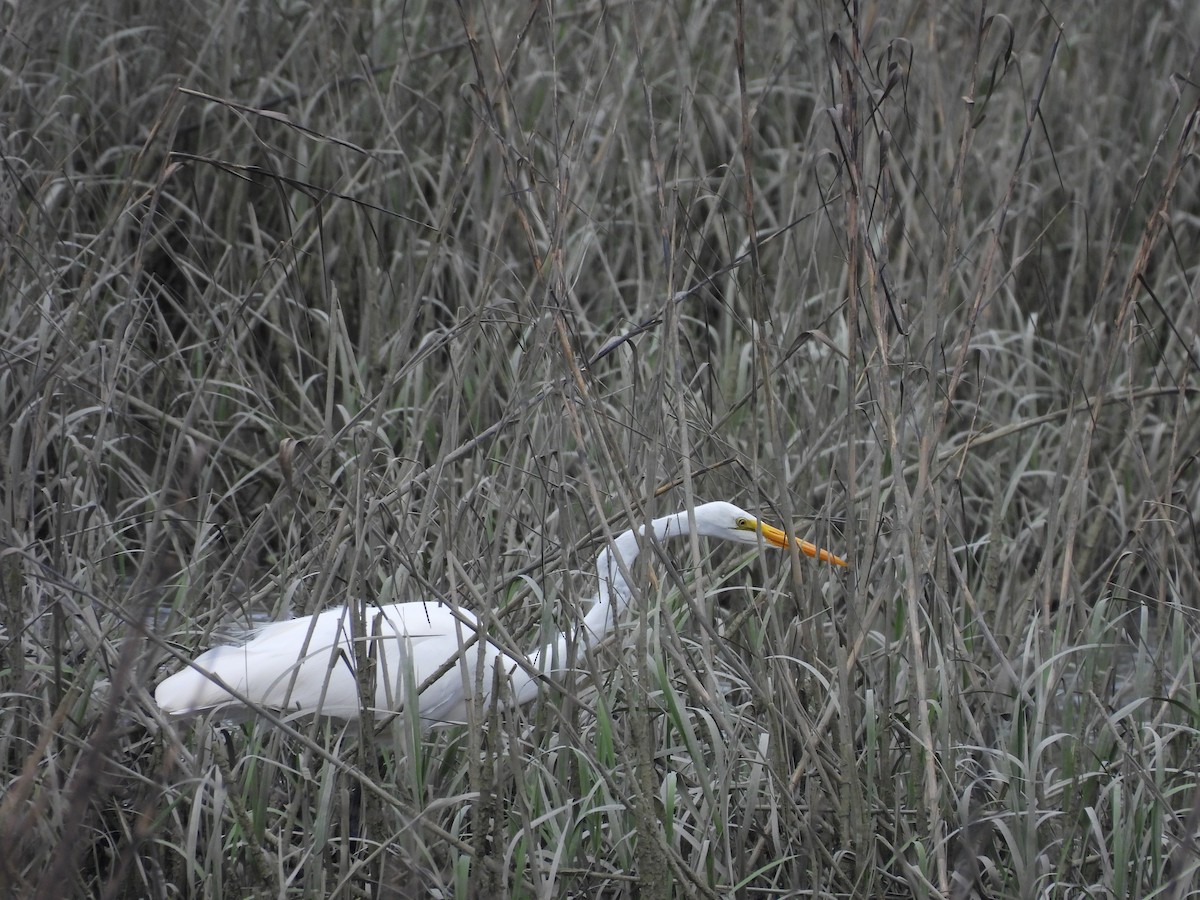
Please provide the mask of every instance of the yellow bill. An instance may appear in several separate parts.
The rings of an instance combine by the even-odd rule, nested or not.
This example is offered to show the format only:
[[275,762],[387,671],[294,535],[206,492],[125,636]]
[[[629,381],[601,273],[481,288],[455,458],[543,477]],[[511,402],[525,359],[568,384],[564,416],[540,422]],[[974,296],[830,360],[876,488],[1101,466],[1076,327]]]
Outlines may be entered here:
[[[797,539],[796,544],[799,550],[806,555],[827,563],[843,567],[848,566],[847,561],[838,556],[807,541]],[[788,543],[786,535],[781,529],[765,523],[757,522],[758,528],[765,541],[781,549],[786,548]]]

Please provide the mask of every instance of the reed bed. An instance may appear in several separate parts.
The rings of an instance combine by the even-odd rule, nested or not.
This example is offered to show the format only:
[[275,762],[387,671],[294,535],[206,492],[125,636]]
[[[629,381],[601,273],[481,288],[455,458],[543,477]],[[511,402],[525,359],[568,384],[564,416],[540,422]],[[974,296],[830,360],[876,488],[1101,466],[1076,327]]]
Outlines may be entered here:
[[[0,11],[0,466],[0,894],[36,897],[1192,897],[1200,823],[1197,572],[1200,180],[1196,164],[1200,11],[1194,4],[1032,3],[1000,13],[972,4],[298,3],[195,0],[176,5],[54,0]],[[640,568],[635,614],[567,680],[524,709],[481,709],[468,726],[423,733],[409,714],[384,722],[166,720],[152,701],[153,685],[198,652],[255,624],[355,600],[446,599],[490,614],[492,639],[526,651],[576,621],[595,587],[592,560],[608,536],[663,512],[725,497],[851,559],[850,570],[701,542],[673,544]]]

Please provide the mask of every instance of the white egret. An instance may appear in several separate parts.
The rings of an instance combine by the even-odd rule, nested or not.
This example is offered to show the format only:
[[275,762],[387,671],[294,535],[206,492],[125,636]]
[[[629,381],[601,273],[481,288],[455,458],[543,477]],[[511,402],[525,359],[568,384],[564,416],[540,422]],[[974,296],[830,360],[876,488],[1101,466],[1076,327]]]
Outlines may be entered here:
[[[468,613],[431,600],[366,607],[364,640],[375,663],[375,698],[369,709],[378,716],[399,712],[412,693],[441,670],[445,670],[419,693],[418,712],[426,728],[465,722],[477,691],[477,666],[483,661],[481,708],[490,703],[496,664],[506,671],[512,703],[523,704],[535,698],[542,678],[567,671],[568,648],[573,641],[578,654],[605,636],[632,599],[632,590],[621,570],[629,571],[640,551],[644,528],[625,531],[596,556],[599,591],[574,635],[560,634],[557,640],[519,661],[477,634],[478,621]],[[155,700],[169,715],[184,716],[215,710],[230,716],[245,715],[258,706],[290,715],[313,714],[354,720],[363,712],[353,644],[352,608],[348,606],[261,627],[245,644],[214,647],[157,686]],[[785,533],[728,502],[718,501],[695,506],[693,519],[686,510],[651,521],[649,530],[658,541],[685,535],[693,528],[698,535],[751,544],[761,541],[778,549],[788,546]],[[799,539],[797,548],[807,555],[838,566],[848,565],[842,558]]]

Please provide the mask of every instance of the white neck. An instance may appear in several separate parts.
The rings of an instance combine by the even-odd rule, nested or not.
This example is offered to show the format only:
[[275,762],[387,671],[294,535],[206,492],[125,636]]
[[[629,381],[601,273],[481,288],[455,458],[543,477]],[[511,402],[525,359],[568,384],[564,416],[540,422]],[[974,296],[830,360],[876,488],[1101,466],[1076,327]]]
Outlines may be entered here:
[[[632,599],[632,589],[622,572],[631,570],[641,550],[639,538],[645,527],[624,531],[599,553],[596,559],[598,593],[575,635],[576,656],[599,643],[613,627]],[[533,655],[532,663],[541,672],[548,675],[566,671],[569,641],[568,634],[564,631],[555,642],[544,647]],[[655,540],[662,541],[688,533],[689,527],[687,510],[653,520],[649,526]]]

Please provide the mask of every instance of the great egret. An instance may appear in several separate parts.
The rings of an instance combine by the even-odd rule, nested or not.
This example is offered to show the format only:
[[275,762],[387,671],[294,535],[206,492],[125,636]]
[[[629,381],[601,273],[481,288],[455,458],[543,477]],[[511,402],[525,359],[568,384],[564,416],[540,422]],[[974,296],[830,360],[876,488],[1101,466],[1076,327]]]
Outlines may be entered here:
[[[613,626],[633,596],[622,570],[629,571],[641,549],[643,528],[626,530],[596,556],[599,591],[575,635],[562,634],[554,641],[520,661],[477,634],[478,621],[464,610],[453,610],[443,603],[418,601],[366,607],[364,639],[375,662],[373,714],[386,716],[402,709],[409,696],[442,669],[442,673],[418,695],[418,711],[425,728],[465,722],[479,683],[482,687],[481,708],[490,702],[496,664],[502,666],[508,678],[511,701],[519,705],[534,699],[542,678],[567,671],[568,647],[574,641],[577,654],[598,642]],[[344,719],[356,719],[362,712],[354,649],[352,612],[349,606],[262,627],[245,644],[214,647],[157,686],[154,699],[165,712],[180,717],[213,710],[229,715],[243,715],[259,706],[293,715],[314,714]],[[788,546],[784,532],[730,503],[719,500],[694,507],[694,519],[686,510],[651,521],[650,532],[660,541],[688,534],[692,528],[698,535],[752,544],[762,541],[778,549]],[[796,541],[799,551],[840,567],[846,561],[805,541]],[[487,666],[480,679],[476,677],[480,661]]]

